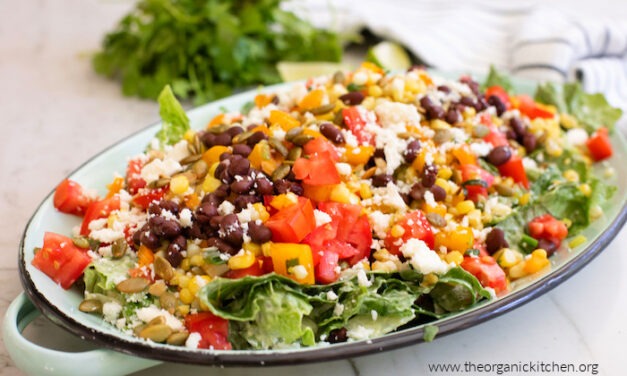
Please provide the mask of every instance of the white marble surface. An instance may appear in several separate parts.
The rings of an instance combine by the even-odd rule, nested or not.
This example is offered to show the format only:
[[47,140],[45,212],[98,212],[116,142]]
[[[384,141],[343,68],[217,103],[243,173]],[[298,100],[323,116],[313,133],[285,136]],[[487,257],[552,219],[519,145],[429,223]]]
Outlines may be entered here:
[[[89,63],[88,54],[96,49],[103,34],[131,6],[131,2],[83,0],[63,1],[0,1],[0,136],[3,140],[0,153],[0,312],[3,316],[8,304],[22,291],[17,272],[17,248],[21,233],[29,217],[41,200],[68,173],[96,152],[157,119],[157,107],[153,102],[123,97],[118,85],[94,74]],[[623,375],[627,373],[627,330],[624,318],[627,313],[627,256],[623,248],[627,238],[627,229],[623,229],[603,253],[579,273],[546,295],[501,317],[430,343],[351,360],[294,367],[251,369],[233,368],[223,369],[167,364],[138,373],[139,375],[184,374],[265,375],[288,374],[315,375],[323,373],[350,375],[409,374],[428,373],[427,364],[441,362],[509,362],[546,361],[599,364],[600,375]],[[28,337],[53,348],[64,349],[88,348],[84,344],[42,319],[27,329]],[[627,4],[618,1],[580,2],[574,8],[566,1],[558,1],[558,5],[583,14],[626,14]],[[24,373],[16,369],[2,344],[0,348],[0,375],[20,375]]]

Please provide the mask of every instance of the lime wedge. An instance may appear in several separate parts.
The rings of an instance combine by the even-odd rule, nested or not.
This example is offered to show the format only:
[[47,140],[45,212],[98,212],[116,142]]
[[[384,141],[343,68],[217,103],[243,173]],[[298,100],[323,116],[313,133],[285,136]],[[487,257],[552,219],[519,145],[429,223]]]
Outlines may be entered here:
[[400,45],[393,42],[385,41],[379,43],[368,50],[367,59],[385,69],[394,71],[395,70],[406,70],[412,65],[411,60],[405,49]]
[[282,80],[286,82],[302,80],[313,77],[332,74],[340,70],[347,70],[351,68],[347,65],[342,63],[328,62],[291,62],[283,61],[278,63],[277,64],[277,69]]

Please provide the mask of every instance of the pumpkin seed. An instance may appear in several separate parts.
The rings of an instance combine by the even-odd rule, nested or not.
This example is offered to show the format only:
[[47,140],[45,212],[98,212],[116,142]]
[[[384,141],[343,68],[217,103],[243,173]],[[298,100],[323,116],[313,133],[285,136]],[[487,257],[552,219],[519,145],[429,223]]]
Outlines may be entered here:
[[162,309],[164,309],[172,314],[176,308],[178,304],[178,300],[174,294],[170,292],[164,292],[159,298],[159,303]]
[[151,340],[158,343],[164,342],[172,333],[172,329],[168,326],[164,324],[158,324],[156,325],[149,325],[139,332],[139,337]]
[[231,126],[228,124],[222,124],[215,126],[208,129],[206,130],[210,133],[215,134],[219,134],[225,132]]
[[201,267],[195,266],[190,269],[190,272],[195,275],[201,275],[205,274],[204,270]]
[[331,103],[324,105],[309,110],[307,111],[311,113],[314,115],[322,115],[327,113],[335,109],[335,103]]
[[301,127],[295,127],[290,129],[286,132],[285,137],[286,140],[291,142],[295,137],[299,136],[303,132],[303,128]]
[[310,135],[306,134],[300,134],[292,139],[291,141],[295,144],[299,146],[303,146],[304,145],[308,142],[312,140],[314,137]]
[[344,83],[345,79],[346,78],[344,73],[341,71],[336,71],[333,75],[332,79],[334,83]]
[[368,179],[372,177],[375,173],[377,168],[375,167],[371,167],[363,173],[362,178],[363,179]]
[[154,260],[153,265],[155,274],[164,280],[167,281],[171,280],[174,277],[175,273],[174,269],[168,261],[164,257],[157,255]]
[[169,184],[171,179],[172,178],[160,178],[160,179],[150,182],[148,185],[149,188],[162,188]]
[[72,240],[73,244],[79,248],[88,249],[90,248],[90,244],[88,239],[85,237],[79,236],[77,237],[73,237]]
[[402,139],[420,139],[420,135],[416,134],[418,133],[410,132],[400,132],[402,133],[398,133],[398,137]]
[[433,226],[438,227],[442,227],[446,226],[446,221],[440,214],[431,212],[432,213],[427,213],[426,217],[430,224],[431,223]]
[[121,292],[129,294],[133,293],[137,293],[142,291],[148,287],[149,283],[147,279],[139,277],[135,277],[133,278],[129,278],[121,282],[116,285],[116,289]]
[[102,313],[102,305],[103,305],[101,301],[96,299],[84,299],[79,305],[79,309],[81,312],[90,313]]
[[201,159],[203,155],[199,154],[194,154],[186,157],[179,161],[181,162],[178,162],[182,165],[186,165],[191,164]]
[[117,239],[112,243],[111,247],[112,257],[116,259],[122,257],[126,253],[128,246],[125,239],[123,238],[119,238],[121,239]]
[[167,290],[167,286],[163,280],[158,280],[149,286],[148,291],[151,295],[159,297],[163,295]]
[[191,170],[194,174],[200,178],[204,178],[208,172],[208,167],[207,163],[203,160],[202,159],[197,161],[192,165]]
[[189,336],[189,333],[185,331],[180,331],[182,332],[177,332],[173,333],[167,338],[166,342],[168,345],[181,346],[184,344]]
[[500,195],[508,197],[511,197],[515,195],[515,191],[513,188],[503,184],[498,183],[500,184],[495,184],[494,186],[496,190]]
[[141,324],[133,328],[134,335],[137,337],[139,337],[140,333],[147,327],[147,324]]
[[291,171],[291,167],[289,165],[285,164],[281,164],[280,166],[276,168],[271,177],[273,181],[277,181],[277,180],[285,178],[290,172]]
[[442,144],[446,142],[452,140],[453,136],[452,132],[448,129],[438,129],[435,134],[433,140],[436,144]]
[[243,143],[244,142],[254,134],[254,132],[252,131],[248,131],[241,133],[232,138],[232,142],[235,144]]
[[338,111],[335,116],[333,122],[335,124],[341,127],[344,126],[344,122],[343,111]]
[[301,147],[297,146],[295,147],[294,147],[288,152],[287,157],[286,157],[288,161],[294,161],[299,158],[301,157],[303,150]]
[[147,323],[150,326],[155,325],[159,325],[166,324],[166,320],[165,317],[160,315],[161,316],[157,316],[151,320]]
[[268,143],[284,157],[287,156],[288,152],[287,148],[286,148],[280,140],[274,137],[270,137],[268,140]]

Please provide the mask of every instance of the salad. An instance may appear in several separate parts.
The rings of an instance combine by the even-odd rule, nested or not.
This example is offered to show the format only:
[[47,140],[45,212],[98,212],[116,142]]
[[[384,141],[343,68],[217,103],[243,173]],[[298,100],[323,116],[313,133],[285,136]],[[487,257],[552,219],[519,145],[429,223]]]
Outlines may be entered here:
[[[57,186],[53,199],[56,210],[83,218],[81,224],[66,234],[47,232],[31,263],[62,287],[79,289],[85,296],[78,308],[83,312],[98,315],[121,331],[156,343],[222,350],[299,348],[374,338],[402,328],[428,323],[508,293],[517,279],[550,269],[550,255],[577,247],[586,240],[579,232],[603,214],[603,206],[616,188],[605,183],[614,171],[602,164],[614,152],[608,135],[621,114],[598,95],[584,94],[577,85],[541,85],[534,97],[514,93],[507,78],[492,70],[483,86],[466,75],[457,80],[444,79],[419,68],[392,74],[367,61],[354,71],[314,78],[273,93],[260,92],[240,111],[218,113],[202,130],[192,130],[185,113],[168,86],[159,97],[162,127],[144,152],[129,157],[124,175],[114,175],[101,197],[69,178]],[[424,340],[432,340],[438,330],[429,326]]]

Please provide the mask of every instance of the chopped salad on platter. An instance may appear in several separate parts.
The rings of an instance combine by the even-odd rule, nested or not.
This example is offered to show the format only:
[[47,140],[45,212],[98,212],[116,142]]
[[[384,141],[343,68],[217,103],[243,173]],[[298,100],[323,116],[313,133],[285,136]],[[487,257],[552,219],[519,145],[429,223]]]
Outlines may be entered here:
[[[552,254],[573,250],[587,241],[579,232],[603,214],[603,207],[617,188],[609,183],[613,170],[603,162],[614,154],[609,134],[622,112],[609,106],[601,95],[584,93],[577,84],[540,84],[534,97],[516,93],[508,79],[493,69],[482,85],[468,75],[452,81],[417,67],[401,72],[388,72],[366,61],[358,69],[296,83],[271,91],[258,91],[243,108],[225,110],[200,129],[191,129],[190,120],[168,86],[159,97],[162,126],[145,150],[129,157],[125,173],[113,175],[102,196],[68,178],[56,187],[52,202],[58,211],[83,218],[80,225],[64,234],[47,232],[31,263],[65,289],[77,289],[85,296],[77,309],[98,316],[121,331],[152,342],[195,349],[234,350],[302,348],[375,338],[400,329],[430,323],[507,294],[519,279],[550,271]],[[425,330],[425,340],[432,340],[438,330]]]

